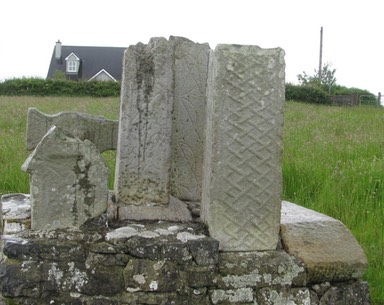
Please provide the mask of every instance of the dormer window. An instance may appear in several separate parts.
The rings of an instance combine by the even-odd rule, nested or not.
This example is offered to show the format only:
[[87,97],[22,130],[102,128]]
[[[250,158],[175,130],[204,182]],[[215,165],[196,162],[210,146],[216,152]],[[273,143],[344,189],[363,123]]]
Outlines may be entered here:
[[70,54],[70,55],[65,58],[66,64],[66,73],[71,74],[77,74],[79,70],[80,62],[80,58],[78,57],[73,53]]
[[77,72],[78,70],[78,62],[76,61],[67,61],[67,72]]

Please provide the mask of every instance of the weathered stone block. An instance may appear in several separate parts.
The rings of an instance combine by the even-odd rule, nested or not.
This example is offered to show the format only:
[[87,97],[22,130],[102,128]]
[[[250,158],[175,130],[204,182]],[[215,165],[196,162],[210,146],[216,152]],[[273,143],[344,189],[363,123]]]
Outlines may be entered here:
[[124,274],[125,290],[129,292],[145,291],[168,292],[176,291],[181,284],[177,264],[170,261],[156,261],[141,259],[132,259],[127,265],[124,270]]
[[0,205],[2,214],[0,221],[2,224],[2,234],[11,234],[16,233],[22,231],[26,229],[30,229],[31,223],[31,211],[30,194],[13,193],[15,194],[6,194],[1,196],[1,201]]
[[192,256],[189,250],[188,244],[186,243],[178,242],[176,243],[166,243],[162,245],[161,250],[161,255],[164,260],[170,260],[182,263],[185,262],[190,261],[192,260]]
[[194,261],[199,265],[205,266],[209,265],[213,265],[217,264],[219,255],[218,256],[219,250],[219,242],[212,238],[205,238],[203,239],[191,240],[189,243],[189,247]]
[[118,120],[109,120],[103,117],[92,116],[84,113],[72,112],[63,112],[52,115],[45,114],[39,111],[35,108],[28,108],[27,119],[26,144],[27,150],[33,150],[52,126],[56,126],[62,129],[76,137],[84,141],[86,139],[92,142],[97,148],[101,152],[112,149],[116,149],[117,145],[118,125]]
[[204,166],[204,178],[202,198],[202,220],[208,225],[211,236],[220,241],[220,249],[224,251],[242,251],[275,250],[278,242],[282,188],[281,165],[283,114],[283,105],[285,97],[284,60],[284,51],[280,49],[264,49],[254,46],[218,45],[210,57],[208,88],[207,133]]
[[96,147],[88,140],[83,141],[54,126],[47,133],[33,152],[23,164],[22,169],[30,174],[30,181],[32,212],[31,229],[78,228],[88,220],[99,216],[107,210],[108,190],[108,168]]
[[319,305],[337,305],[341,304],[356,305],[370,305],[369,290],[368,286],[366,282],[357,281],[349,285],[341,284],[335,287],[332,287],[321,297]]
[[73,261],[59,262],[51,261],[41,262],[43,271],[41,273],[42,275],[41,290],[50,293],[59,291],[62,292],[68,292],[76,294],[81,293],[87,289],[87,286],[90,280],[88,272],[85,268],[84,263],[80,262]]
[[320,213],[299,206],[288,202],[283,202],[281,222],[281,235],[283,244],[287,252],[303,261],[308,273],[308,282],[317,283],[329,281],[340,281],[352,279],[357,279],[362,277],[367,267],[367,259],[363,250],[349,230],[339,221]]
[[45,239],[37,240],[32,240],[24,239],[10,235],[3,237],[4,243],[3,253],[8,256],[7,257],[15,259],[32,260],[37,260],[66,261],[71,260],[84,262],[86,258],[86,250],[80,243],[73,241],[63,241],[59,242],[56,240]]
[[235,304],[250,303],[254,301],[253,290],[250,288],[239,288],[241,289],[229,290],[219,290],[221,289],[213,290],[211,291],[210,298],[213,304]]
[[7,297],[29,297],[36,298],[40,296],[40,284],[42,277],[41,267],[38,262],[33,261],[27,262],[23,262],[15,260],[9,259],[5,259],[1,261],[0,268],[0,295]]
[[274,285],[275,286],[304,286],[306,283],[306,273],[303,265],[299,260],[283,251],[262,251],[258,252],[238,252],[220,253],[218,266],[220,275],[217,282],[218,287],[223,289],[244,288],[257,288]]
[[269,288],[263,288],[258,291],[257,296],[257,304],[262,305],[276,305],[287,304],[294,305],[311,304],[311,296],[309,290],[306,288],[283,288],[279,289]]
[[118,202],[131,205],[167,205],[169,201],[169,174],[171,151],[173,95],[174,80],[173,75],[173,45],[164,38],[152,38],[147,45],[141,43],[127,48],[124,58],[124,67],[121,95],[118,144],[116,165],[115,186],[115,194]]
[[217,271],[215,266],[191,266],[187,268],[186,273],[187,282],[189,287],[195,288],[199,288],[210,287],[214,285],[215,281],[215,275],[216,271]]
[[81,289],[81,292],[86,295],[95,295],[112,296],[118,294],[122,291],[124,285],[123,276],[123,267],[110,266],[94,265],[87,269],[87,281]]
[[186,204],[178,199],[170,195],[169,204],[161,206],[143,205],[138,206],[132,205],[120,205],[118,214],[120,219],[143,220],[153,220],[168,221],[187,222],[192,220],[191,214]]
[[201,44],[195,43],[187,39],[179,37],[171,37],[170,40],[174,46],[174,99],[172,137],[172,157],[170,187],[171,194],[178,199],[189,201],[201,201],[201,195],[202,175],[206,118],[206,87],[208,72],[208,57],[210,49],[208,44]]

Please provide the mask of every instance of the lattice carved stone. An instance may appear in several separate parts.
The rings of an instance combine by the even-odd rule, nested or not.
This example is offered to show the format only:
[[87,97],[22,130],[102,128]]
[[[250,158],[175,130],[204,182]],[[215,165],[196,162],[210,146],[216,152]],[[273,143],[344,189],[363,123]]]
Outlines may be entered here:
[[202,218],[208,224],[211,235],[220,241],[221,249],[227,251],[271,250],[277,247],[279,229],[282,185],[281,164],[284,88],[284,51],[280,49],[264,49],[254,46],[219,45],[210,57],[208,88],[208,111],[206,148],[205,155]]

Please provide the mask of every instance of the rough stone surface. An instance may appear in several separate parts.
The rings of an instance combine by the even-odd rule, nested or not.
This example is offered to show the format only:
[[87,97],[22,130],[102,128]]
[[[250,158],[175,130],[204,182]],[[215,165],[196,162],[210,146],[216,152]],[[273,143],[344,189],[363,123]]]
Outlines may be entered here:
[[329,288],[325,294],[321,297],[319,305],[337,305],[341,304],[356,305],[370,305],[369,294],[369,289],[367,284],[368,283],[364,282],[357,281],[351,284],[340,284],[336,286]]
[[304,305],[311,305],[311,298],[309,290],[306,288],[293,288],[289,289],[285,288],[279,289],[267,288],[263,288],[258,291],[257,296],[257,304],[262,305]]
[[171,194],[178,199],[190,201],[201,201],[202,172],[205,136],[206,114],[206,88],[208,72],[208,57],[210,49],[208,44],[198,44],[184,38],[178,37],[171,37],[170,40],[174,45],[174,79],[175,77],[173,120],[172,143],[171,188]]
[[118,125],[118,121],[106,119],[107,118],[92,116],[87,114],[74,112],[63,112],[53,115],[44,114],[35,108],[28,108],[27,121],[26,144],[27,150],[33,150],[52,126],[56,126],[66,131],[82,140],[86,139],[92,142],[100,152],[107,150],[116,149],[117,145]]
[[229,305],[233,304],[240,305],[250,304],[269,305],[303,304],[314,305],[325,305],[342,304],[369,305],[369,292],[367,284],[361,281],[327,282],[313,285],[305,283],[305,272],[300,262],[282,250],[274,251],[238,252],[219,252],[218,242],[207,235],[207,229],[200,223],[185,224],[166,222],[124,222],[102,227],[84,227],[74,230],[27,230],[2,237],[2,248],[0,264],[0,294],[7,304],[34,305],[59,304],[128,305],[159,304],[167,305],[172,304],[205,305],[216,304]]
[[297,257],[303,261],[308,272],[308,282],[342,281],[347,279],[356,278],[361,278],[367,267],[367,259],[363,250],[351,233],[340,221],[316,212],[288,202],[283,202],[282,208],[281,225],[281,235],[283,244],[287,252]]
[[120,108],[119,131],[115,178],[115,193],[117,201],[124,204],[137,205],[149,204],[156,205],[167,205],[169,201],[169,173],[171,153],[173,94],[174,81],[173,74],[173,48],[171,43],[164,38],[152,38],[147,45],[140,43],[127,49],[125,53]]
[[253,290],[250,288],[239,288],[241,289],[227,290],[223,290],[219,289],[211,291],[211,300],[213,304],[222,304],[226,302],[233,304],[246,303],[251,302],[254,300],[253,295]]
[[2,215],[0,221],[2,230],[2,234],[7,234],[19,232],[26,229],[30,229],[31,223],[31,213],[30,194],[23,194],[17,193],[15,194],[10,194],[2,195],[0,204]]
[[139,206],[133,205],[121,205],[117,208],[119,209],[118,214],[120,219],[143,220],[175,221],[186,222],[191,221],[192,219],[191,213],[185,203],[170,195],[170,197],[168,205],[156,206],[149,204],[143,204]]
[[22,169],[30,174],[31,203],[32,207],[31,228],[36,229],[77,228],[90,219],[98,216],[105,212],[107,208],[108,192],[108,168],[96,147],[88,140],[83,141],[70,135],[54,125],[47,133],[33,152],[23,164]]
[[305,286],[306,282],[306,273],[303,265],[299,260],[283,251],[260,251],[258,252],[228,252],[220,253],[218,266],[220,275],[217,280],[218,287],[224,289],[265,287],[273,285],[284,286]]
[[278,242],[282,186],[281,167],[284,90],[285,75],[284,70],[284,51],[280,49],[263,49],[253,46],[218,45],[210,57],[208,86],[207,135],[204,165],[204,180],[202,198],[202,219],[208,226],[212,237],[220,241],[221,251],[240,251],[275,250]]

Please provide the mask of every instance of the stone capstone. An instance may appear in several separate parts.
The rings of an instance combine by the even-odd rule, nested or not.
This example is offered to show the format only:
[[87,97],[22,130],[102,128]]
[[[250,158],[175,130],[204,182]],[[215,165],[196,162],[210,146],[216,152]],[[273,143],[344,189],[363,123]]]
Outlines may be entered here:
[[282,205],[281,226],[281,234],[282,242],[286,251],[290,254],[300,259],[304,264],[308,274],[308,282],[313,283],[323,282],[342,281],[348,279],[356,279],[361,278],[367,267],[367,258],[362,248],[348,229],[339,221],[330,217],[291,203],[284,201]]
[[23,165],[22,169],[30,174],[31,206],[32,213],[31,218],[31,229],[77,228],[90,219],[97,217],[106,212],[109,189],[108,188],[108,180],[109,172],[104,160],[94,144],[87,140],[82,141],[54,125],[47,133]]

